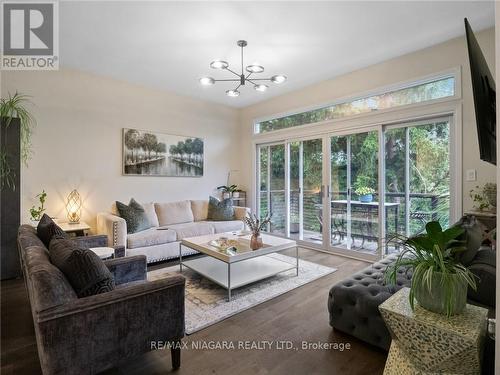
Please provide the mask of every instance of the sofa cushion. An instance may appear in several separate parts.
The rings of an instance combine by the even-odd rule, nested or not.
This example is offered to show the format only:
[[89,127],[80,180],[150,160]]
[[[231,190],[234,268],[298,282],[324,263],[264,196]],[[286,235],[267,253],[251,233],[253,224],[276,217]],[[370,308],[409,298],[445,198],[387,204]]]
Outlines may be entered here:
[[219,221],[226,221],[234,219],[234,210],[232,198],[224,199],[220,201],[217,198],[211,197],[209,199],[208,216],[208,220]]
[[194,221],[193,213],[191,209],[191,202],[187,200],[186,201],[182,201],[162,203],[155,203],[155,208],[159,223],[160,226],[167,226],[173,224],[188,223]]
[[176,232],[169,229],[165,229],[152,228],[139,232],[127,235],[127,248],[131,249],[134,248],[144,247],[163,244],[176,241]]
[[148,217],[143,206],[141,205],[132,198],[130,201],[129,206],[116,200],[116,207],[118,211],[120,217],[124,219],[127,225],[127,233],[134,233],[150,228],[152,225],[148,218]]
[[176,232],[177,238],[178,241],[185,238],[198,236],[212,234],[214,233],[214,229],[211,223],[205,222],[196,222],[192,223],[186,223],[171,225],[168,228]]
[[149,202],[147,203],[140,203],[143,208],[148,219],[152,227],[158,227],[159,223],[154,204],[153,202]]
[[466,241],[466,250],[460,254],[460,260],[464,265],[468,266],[474,258],[476,254],[480,248],[483,240],[484,240],[485,226],[478,221],[474,216],[465,216],[460,219],[460,221],[456,224],[464,229],[464,233],[461,239]]
[[209,221],[210,225],[214,228],[215,233],[231,232],[235,231],[239,231],[244,229],[244,225],[242,221],[238,220],[233,220],[229,221]]
[[191,200],[191,207],[194,218],[194,221],[202,221],[207,220],[208,214],[208,208],[209,204],[207,200]]
[[50,261],[60,270],[68,280],[79,298],[107,292],[113,290],[115,286],[113,276],[102,260],[94,252],[89,249],[80,248],[76,243],[68,239],[53,239],[50,243],[49,249]]
[[62,238],[68,238],[68,236],[47,214],[43,214],[43,215],[37,227],[37,235],[48,249],[50,242],[53,237]]

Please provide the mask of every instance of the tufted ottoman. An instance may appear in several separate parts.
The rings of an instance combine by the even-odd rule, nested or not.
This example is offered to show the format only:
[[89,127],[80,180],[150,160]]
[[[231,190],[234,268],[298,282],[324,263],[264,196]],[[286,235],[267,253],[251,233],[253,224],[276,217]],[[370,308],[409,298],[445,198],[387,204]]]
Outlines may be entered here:
[[391,340],[390,334],[384,322],[378,309],[379,305],[404,286],[411,286],[411,274],[398,270],[397,282],[395,286],[384,284],[383,273],[387,266],[395,261],[396,256],[389,256],[333,286],[329,293],[328,308],[330,315],[330,325],[334,328],[356,337],[361,340],[389,351]]

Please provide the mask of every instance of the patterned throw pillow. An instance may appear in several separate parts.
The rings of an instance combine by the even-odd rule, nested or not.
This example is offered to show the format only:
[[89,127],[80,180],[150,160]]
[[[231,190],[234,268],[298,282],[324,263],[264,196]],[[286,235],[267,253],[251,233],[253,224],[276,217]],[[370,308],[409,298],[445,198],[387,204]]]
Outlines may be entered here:
[[49,253],[51,262],[61,270],[72,286],[79,298],[111,291],[115,288],[115,284],[113,276],[99,256],[89,249],[80,248],[75,242],[67,239],[53,239],[50,244]]
[[214,197],[210,196],[209,200],[208,215],[208,220],[217,221],[225,221],[234,220],[234,214],[235,216],[232,198],[224,199],[221,201]]
[[147,229],[151,228],[152,226],[143,207],[137,202],[132,198],[130,201],[129,206],[116,200],[116,206],[119,216],[125,220],[127,227],[127,233],[129,234],[138,232]]
[[49,248],[49,245],[52,238],[69,238],[69,236],[46,214],[44,214],[41,219],[37,227],[37,235],[47,248]]

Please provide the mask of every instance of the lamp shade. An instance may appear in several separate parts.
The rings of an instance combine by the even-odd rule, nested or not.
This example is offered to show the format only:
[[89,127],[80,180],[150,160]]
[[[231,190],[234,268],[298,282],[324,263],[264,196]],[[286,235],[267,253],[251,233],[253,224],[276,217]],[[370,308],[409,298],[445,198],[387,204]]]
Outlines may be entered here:
[[66,208],[67,212],[67,216],[69,223],[73,223],[76,224],[80,222],[81,212],[81,199],[79,194],[76,189],[71,191],[67,198]]

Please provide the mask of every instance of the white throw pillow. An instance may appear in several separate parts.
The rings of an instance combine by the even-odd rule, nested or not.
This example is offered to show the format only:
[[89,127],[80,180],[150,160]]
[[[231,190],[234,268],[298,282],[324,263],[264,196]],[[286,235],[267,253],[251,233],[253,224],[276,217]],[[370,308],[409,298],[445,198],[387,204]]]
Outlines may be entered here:
[[207,220],[208,214],[208,209],[209,205],[207,200],[191,200],[191,207],[194,218],[194,221],[203,221]]
[[159,226],[165,226],[173,224],[185,223],[194,221],[194,217],[191,208],[191,202],[188,200],[184,201],[161,203],[156,203],[154,204],[159,224]]

